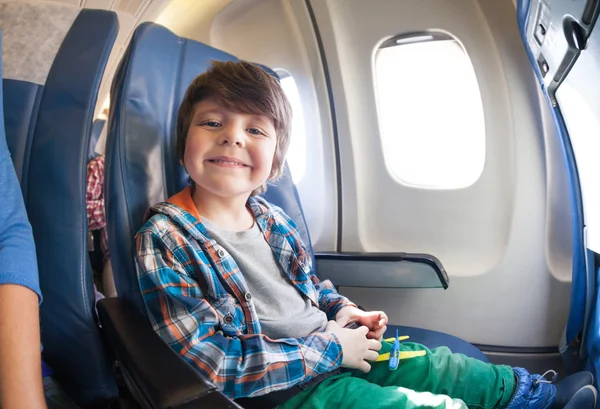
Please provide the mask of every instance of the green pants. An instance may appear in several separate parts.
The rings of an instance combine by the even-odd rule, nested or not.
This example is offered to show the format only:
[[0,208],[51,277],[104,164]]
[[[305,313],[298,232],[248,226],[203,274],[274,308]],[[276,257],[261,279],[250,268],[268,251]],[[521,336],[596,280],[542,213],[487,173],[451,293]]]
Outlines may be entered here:
[[[287,402],[279,406],[280,409],[316,409],[325,408],[358,409],[366,408],[379,409],[389,408],[402,409],[500,409],[505,407],[513,395],[516,385],[516,381],[511,367],[488,364],[461,354],[453,354],[446,346],[430,350],[422,345],[413,343],[402,343],[402,351],[424,350],[428,353],[424,356],[401,360],[397,370],[390,372],[387,361],[372,363],[371,371],[367,374],[357,371],[349,371],[333,376],[295,396]],[[381,353],[388,352],[391,346],[384,342]]]

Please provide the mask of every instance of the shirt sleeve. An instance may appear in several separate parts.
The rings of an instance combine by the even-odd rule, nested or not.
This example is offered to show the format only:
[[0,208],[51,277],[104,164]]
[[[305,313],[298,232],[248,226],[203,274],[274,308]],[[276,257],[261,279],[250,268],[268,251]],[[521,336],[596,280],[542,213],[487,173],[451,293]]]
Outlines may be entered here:
[[287,388],[339,367],[342,361],[342,350],[335,334],[326,332],[313,334],[306,337],[273,340],[262,334],[249,334],[225,335],[215,306],[219,301],[207,299],[194,276],[189,276],[183,266],[196,261],[180,259],[194,250],[182,243],[173,249],[168,243],[181,243],[181,239],[166,241],[155,232],[146,231],[139,234],[136,239],[136,263],[139,283],[150,319],[154,329],[180,356],[197,369],[229,397],[234,398],[256,396]]
[[36,253],[31,226],[28,220],[20,187],[10,155],[4,134],[0,132],[0,261],[0,284],[14,284],[24,286],[37,293],[41,303],[41,292],[39,286],[39,282]]
[[356,306],[356,304],[352,302],[346,297],[338,293],[330,280],[320,281],[313,270],[311,273],[311,279],[317,290],[319,295],[319,308],[326,313],[328,320],[335,320],[338,311],[344,307],[349,306]]

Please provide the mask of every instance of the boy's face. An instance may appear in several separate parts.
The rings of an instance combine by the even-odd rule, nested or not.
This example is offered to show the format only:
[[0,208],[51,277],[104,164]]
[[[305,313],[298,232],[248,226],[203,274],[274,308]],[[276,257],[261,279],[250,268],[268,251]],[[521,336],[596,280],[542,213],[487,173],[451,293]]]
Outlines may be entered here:
[[199,188],[222,197],[249,196],[251,192],[266,182],[271,172],[276,145],[276,134],[273,121],[267,117],[233,112],[219,105],[213,99],[206,99],[196,104],[193,117],[187,136],[183,163],[189,175]]

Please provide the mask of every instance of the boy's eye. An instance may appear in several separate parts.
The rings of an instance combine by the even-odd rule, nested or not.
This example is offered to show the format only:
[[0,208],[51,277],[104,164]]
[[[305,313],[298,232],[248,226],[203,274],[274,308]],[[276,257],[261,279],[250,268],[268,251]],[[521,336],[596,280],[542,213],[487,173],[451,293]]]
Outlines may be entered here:
[[202,123],[202,125],[210,127],[219,127],[220,125],[220,123],[216,121],[206,121]]
[[264,137],[264,133],[258,129],[256,128],[248,128],[247,130],[250,134],[255,135],[263,135]]

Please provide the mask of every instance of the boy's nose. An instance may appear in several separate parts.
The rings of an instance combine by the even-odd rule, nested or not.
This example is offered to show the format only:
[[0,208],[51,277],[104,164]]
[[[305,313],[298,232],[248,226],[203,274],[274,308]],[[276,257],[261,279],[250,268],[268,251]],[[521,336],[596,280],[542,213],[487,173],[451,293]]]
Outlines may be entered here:
[[243,130],[233,129],[229,128],[224,130],[223,131],[220,136],[220,145],[225,145],[229,144],[231,145],[235,145],[239,147],[244,147],[244,141],[245,135]]

